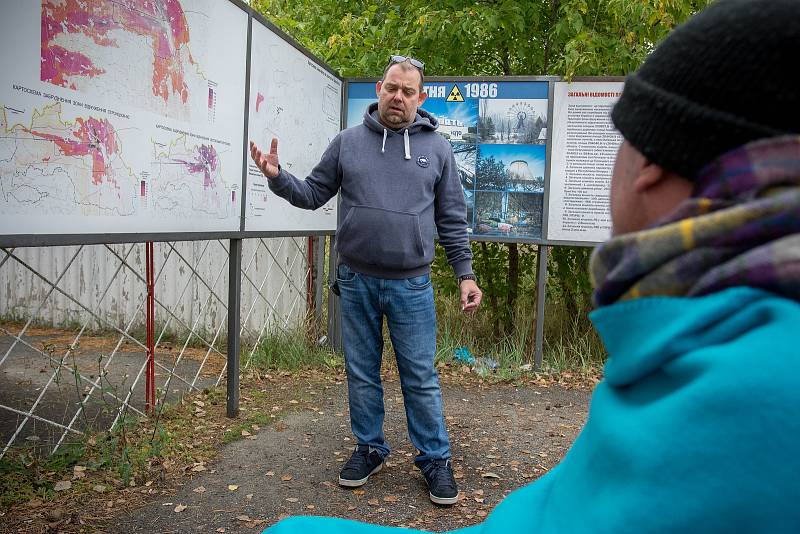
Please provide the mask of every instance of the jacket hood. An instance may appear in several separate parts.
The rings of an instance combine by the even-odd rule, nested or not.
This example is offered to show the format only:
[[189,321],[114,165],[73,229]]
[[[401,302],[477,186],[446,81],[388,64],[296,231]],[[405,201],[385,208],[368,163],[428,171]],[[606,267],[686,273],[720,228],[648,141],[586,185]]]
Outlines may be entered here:
[[[414,122],[406,128],[400,130],[399,134],[404,130],[408,130],[410,136],[420,131],[425,130],[433,131],[437,129],[439,124],[437,119],[433,115],[422,109],[417,109],[416,116]],[[364,115],[364,124],[370,129],[378,133],[383,134],[384,130],[395,131],[384,126],[378,119],[378,102],[371,103]]]

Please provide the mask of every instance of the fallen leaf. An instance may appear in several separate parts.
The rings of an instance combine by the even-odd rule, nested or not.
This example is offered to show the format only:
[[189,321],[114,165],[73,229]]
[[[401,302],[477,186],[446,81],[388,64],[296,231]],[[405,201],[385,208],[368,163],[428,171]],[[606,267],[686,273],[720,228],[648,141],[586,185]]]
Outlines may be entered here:
[[72,487],[72,483],[69,481],[58,481],[54,486],[54,491],[62,491],[70,489]]
[[267,476],[273,476],[276,474],[272,471],[268,471],[264,474]]
[[289,481],[293,479],[292,475],[288,474],[287,475],[283,475],[281,478],[282,481]]
[[487,516],[487,512],[482,510],[479,510],[475,512],[475,515],[482,518]]
[[191,491],[193,491],[193,492],[202,494],[202,493],[206,492],[206,488],[203,486],[199,486]]
[[465,475],[461,472],[457,472],[453,475],[455,479],[462,479],[464,476]]
[[187,507],[186,505],[180,504],[174,508],[174,512],[179,513],[184,511]]
[[309,505],[306,505],[306,509],[313,510],[315,509],[315,505],[311,504],[307,504]]
[[242,436],[245,437],[251,436],[251,433],[245,430],[242,430],[241,433]]
[[251,521],[250,517],[247,515],[240,515],[236,516],[236,519],[240,521],[249,522]]
[[285,500],[292,503],[295,503],[299,501],[299,499],[294,497],[288,497],[290,498],[286,498]]
[[247,500],[252,500],[253,496],[253,494],[247,494],[246,497]]
[[223,533],[227,530],[223,527],[221,527],[216,529],[216,532],[221,533]]
[[481,474],[481,476],[484,478],[489,478],[500,479],[501,477],[497,474],[493,472],[486,472]]
[[230,491],[234,491],[238,490],[239,486],[237,485],[232,484],[228,485],[228,490]]
[[378,498],[368,499],[368,504],[372,506],[377,506],[379,503]]
[[197,464],[190,470],[194,472],[200,472],[205,471],[208,469],[202,464]]
[[383,501],[391,503],[395,503],[399,501],[399,497],[395,495],[387,495],[383,497]]
[[96,492],[98,493],[102,493],[106,491],[106,486],[99,484],[95,485],[94,485],[92,489]]
[[352,491],[352,493],[356,495],[363,495],[367,492],[365,490],[361,489],[357,489]]

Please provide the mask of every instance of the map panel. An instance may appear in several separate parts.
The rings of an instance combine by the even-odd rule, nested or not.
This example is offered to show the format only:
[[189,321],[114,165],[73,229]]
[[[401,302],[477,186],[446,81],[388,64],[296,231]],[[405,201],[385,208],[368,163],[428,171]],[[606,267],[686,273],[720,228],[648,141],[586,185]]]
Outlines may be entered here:
[[[273,137],[278,139],[278,151],[282,167],[300,179],[307,177],[328,145],[340,130],[342,82],[266,27],[254,21],[252,32],[249,122],[249,137],[263,150],[268,150]],[[268,190],[265,177],[253,163],[249,161],[247,177],[248,187],[245,211],[245,230],[250,231],[334,231],[336,227],[336,197],[315,211],[298,209]]]
[[230,2],[215,0],[14,0],[5,4],[0,22],[0,46],[16,53],[0,56],[0,225],[2,234],[49,234],[234,231],[240,228],[247,14]]

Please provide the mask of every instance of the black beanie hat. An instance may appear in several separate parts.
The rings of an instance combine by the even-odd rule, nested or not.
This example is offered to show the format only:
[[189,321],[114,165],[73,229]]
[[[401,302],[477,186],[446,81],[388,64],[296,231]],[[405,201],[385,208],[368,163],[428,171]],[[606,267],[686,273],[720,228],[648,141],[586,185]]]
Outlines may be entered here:
[[627,78],[623,92],[611,115],[614,124],[626,139],[651,161],[688,179],[693,179],[702,168],[719,156],[752,140],[800,132],[800,0],[719,0],[677,28],[657,47],[636,72]]

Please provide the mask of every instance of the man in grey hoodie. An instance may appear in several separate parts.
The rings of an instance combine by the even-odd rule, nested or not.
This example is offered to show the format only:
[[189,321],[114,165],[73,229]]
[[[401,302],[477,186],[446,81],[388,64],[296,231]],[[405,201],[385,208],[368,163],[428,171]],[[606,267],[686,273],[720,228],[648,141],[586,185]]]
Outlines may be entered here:
[[342,314],[342,333],[348,384],[351,426],[358,445],[339,475],[339,483],[347,488],[365,485],[370,475],[379,471],[390,451],[383,432],[384,410],[380,371],[383,348],[382,323],[385,315],[397,362],[411,441],[419,451],[414,463],[425,476],[431,500],[438,504],[455,504],[459,493],[452,473],[450,446],[444,420],[441,392],[434,364],[436,345],[436,318],[430,272],[436,233],[458,278],[462,311],[471,312],[478,308],[482,295],[472,272],[465,203],[452,148],[436,131],[438,120],[420,108],[427,95],[423,91],[423,64],[416,59],[393,55],[381,81],[376,84],[378,102],[369,106],[361,125],[342,131],[332,141],[307,179],[299,180],[278,165],[277,140],[273,138],[269,153],[263,153],[251,141],[251,156],[267,178],[271,190],[295,206],[315,210],[339,192],[340,202],[336,247],[339,257],[336,283],[339,289]]

